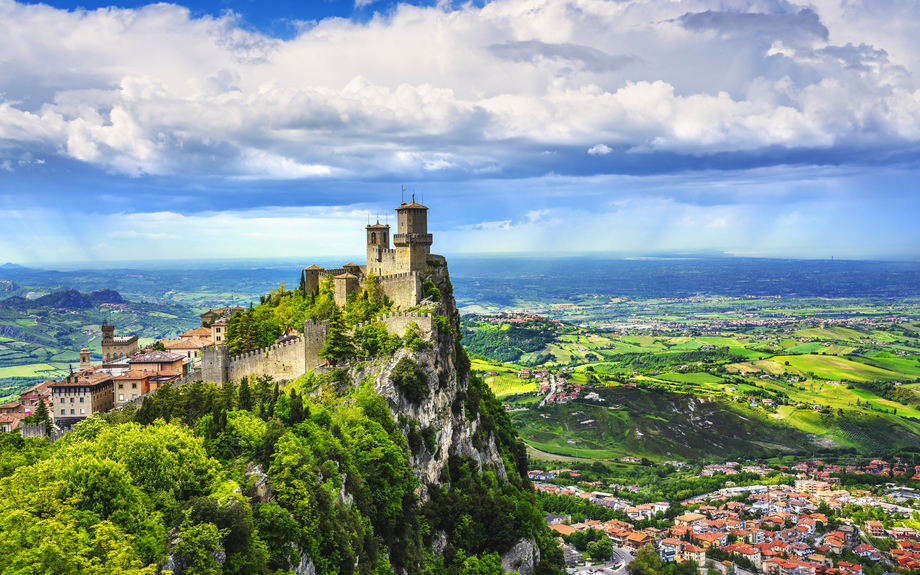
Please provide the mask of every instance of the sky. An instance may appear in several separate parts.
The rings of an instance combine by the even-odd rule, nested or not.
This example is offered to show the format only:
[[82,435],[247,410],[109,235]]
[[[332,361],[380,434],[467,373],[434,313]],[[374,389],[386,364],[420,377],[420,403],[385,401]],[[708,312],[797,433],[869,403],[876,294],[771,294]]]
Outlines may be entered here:
[[172,4],[51,1],[42,5],[0,0],[0,263],[85,262],[178,259],[345,256],[363,253],[367,218],[386,222],[400,202],[414,197],[428,206],[434,253],[560,255],[576,253],[749,256],[757,258],[920,259],[920,33],[920,4],[914,0],[502,0],[491,2],[288,1],[209,0]]

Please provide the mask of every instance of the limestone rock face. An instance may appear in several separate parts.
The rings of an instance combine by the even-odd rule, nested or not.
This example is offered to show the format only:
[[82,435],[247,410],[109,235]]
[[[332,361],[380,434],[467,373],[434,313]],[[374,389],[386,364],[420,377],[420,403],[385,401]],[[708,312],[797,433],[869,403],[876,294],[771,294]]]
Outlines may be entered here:
[[540,562],[540,552],[537,547],[536,542],[532,539],[523,539],[516,545],[501,556],[502,566],[506,573],[513,572],[517,572],[523,575],[530,575],[534,572],[536,564]]
[[[419,429],[436,429],[436,447],[433,454],[425,446],[412,456],[411,464],[420,482],[420,497],[423,504],[428,499],[425,483],[439,483],[439,476],[450,455],[466,456],[478,462],[480,468],[491,467],[502,479],[507,477],[504,463],[492,435],[480,438],[478,449],[473,439],[481,423],[479,414],[471,421],[462,402],[457,398],[467,391],[469,383],[468,374],[458,375],[455,365],[455,347],[454,334],[460,334],[459,316],[449,283],[446,266],[429,267],[429,272],[422,281],[433,281],[441,292],[440,299],[430,298],[422,301],[418,307],[448,319],[450,330],[437,329],[428,348],[417,351],[403,348],[395,354],[364,365],[362,369],[353,371],[351,379],[356,385],[367,378],[372,378],[376,392],[386,398],[394,421],[400,422],[417,421]],[[415,404],[406,399],[394,385],[390,378],[393,370],[402,358],[412,359],[426,375],[428,393],[420,403]],[[400,425],[407,437],[411,426],[407,423]]]

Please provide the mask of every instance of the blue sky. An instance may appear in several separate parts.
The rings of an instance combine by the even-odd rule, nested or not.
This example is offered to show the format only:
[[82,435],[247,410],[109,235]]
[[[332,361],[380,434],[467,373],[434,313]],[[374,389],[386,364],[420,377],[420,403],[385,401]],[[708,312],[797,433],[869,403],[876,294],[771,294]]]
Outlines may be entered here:
[[366,218],[391,211],[399,203],[401,186],[426,198],[436,253],[710,253],[768,257],[917,259],[920,249],[918,174],[920,159],[920,4],[905,0],[819,0],[799,3],[780,0],[504,0],[496,2],[198,2],[181,4],[25,3],[0,0],[0,63],[0,260],[23,263],[243,257],[309,257],[360,254]]

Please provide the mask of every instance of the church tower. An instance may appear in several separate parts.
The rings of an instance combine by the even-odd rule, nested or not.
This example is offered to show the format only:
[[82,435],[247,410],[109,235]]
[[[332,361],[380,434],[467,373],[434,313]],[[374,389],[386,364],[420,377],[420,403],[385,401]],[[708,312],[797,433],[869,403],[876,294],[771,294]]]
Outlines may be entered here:
[[393,236],[397,259],[397,267],[400,272],[423,271],[427,268],[427,261],[432,241],[432,235],[427,232],[427,207],[416,203],[414,193],[411,203],[403,203],[396,209],[397,215],[397,233]]

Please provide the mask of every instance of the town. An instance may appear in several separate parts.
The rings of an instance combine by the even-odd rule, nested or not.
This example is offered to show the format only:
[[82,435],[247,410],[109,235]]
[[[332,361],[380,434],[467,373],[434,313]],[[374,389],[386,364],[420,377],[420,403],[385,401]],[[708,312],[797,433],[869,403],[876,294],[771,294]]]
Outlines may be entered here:
[[[920,467],[897,461],[872,460],[861,465],[840,466],[809,459],[791,465],[730,462],[701,466],[698,478],[721,477],[723,488],[677,501],[637,503],[639,486],[585,480],[585,474],[566,468],[547,471],[532,468],[528,475],[542,499],[548,525],[558,534],[570,568],[592,557],[584,541],[597,541],[597,533],[604,533],[614,547],[627,552],[630,560],[647,546],[665,562],[695,562],[704,573],[708,567],[722,573],[782,575],[859,575],[920,569],[919,515],[913,508],[918,493],[904,482],[920,480]],[[841,477],[856,478],[862,475],[871,489],[841,486]],[[769,478],[769,482],[753,479],[749,485],[736,485],[731,476]],[[626,455],[620,463],[637,464],[642,460]],[[669,461],[662,466],[683,467],[685,462]]]

